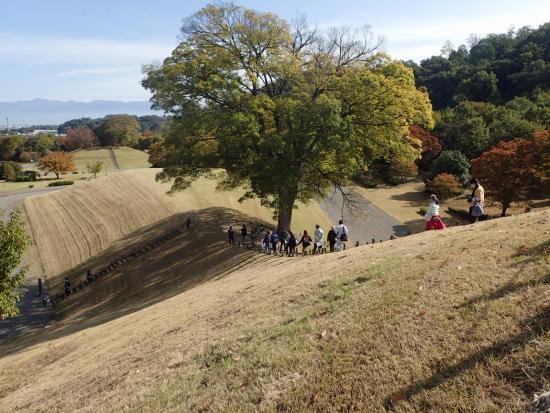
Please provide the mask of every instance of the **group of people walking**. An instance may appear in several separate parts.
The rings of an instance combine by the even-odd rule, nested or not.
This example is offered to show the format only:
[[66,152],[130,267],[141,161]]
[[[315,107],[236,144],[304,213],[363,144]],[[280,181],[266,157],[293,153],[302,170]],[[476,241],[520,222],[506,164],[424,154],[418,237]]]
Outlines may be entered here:
[[[486,216],[484,212],[484,189],[480,184],[478,178],[471,178],[470,185],[472,192],[470,196],[468,196],[468,201],[470,204],[468,215],[470,222],[474,223],[475,221],[484,219]],[[440,201],[435,194],[431,194],[430,197],[427,210],[424,216],[424,220],[426,221],[425,230],[438,230],[445,229],[446,227],[439,214],[440,205]]]
[[[301,234],[297,235],[291,231],[283,228],[279,228],[271,231],[261,226],[254,226],[250,232],[244,223],[240,230],[240,244],[255,247],[259,247],[261,251],[267,254],[293,256],[298,254],[298,250],[301,245],[301,253],[306,256],[311,246],[313,254],[322,253],[326,244],[331,252],[345,250],[345,244],[348,240],[348,228],[341,219],[336,227],[335,225],[328,231],[325,242],[325,231],[317,224],[311,236],[306,229]],[[227,231],[228,245],[235,245],[235,231],[231,225]]]
[[[322,253],[326,245],[331,252],[344,250],[348,237],[348,228],[341,219],[338,225],[334,226],[327,232],[325,241],[325,231],[317,224],[311,236],[306,229],[298,236],[291,231],[281,228],[270,231],[261,226],[253,226],[251,230],[244,223],[240,229],[240,245],[251,245],[253,248],[259,246],[262,252],[269,254],[276,254],[292,256],[298,254],[298,247],[302,247],[302,254],[306,256],[311,246],[313,254]],[[468,198],[469,206],[469,216],[471,223],[484,218],[484,189],[480,184],[477,178],[472,178],[470,182],[472,193]],[[440,215],[440,201],[436,194],[431,194],[428,203],[428,207],[424,216],[425,224],[425,230],[441,230],[447,228]],[[234,229],[231,225],[227,231],[228,245],[235,245],[236,234]]]

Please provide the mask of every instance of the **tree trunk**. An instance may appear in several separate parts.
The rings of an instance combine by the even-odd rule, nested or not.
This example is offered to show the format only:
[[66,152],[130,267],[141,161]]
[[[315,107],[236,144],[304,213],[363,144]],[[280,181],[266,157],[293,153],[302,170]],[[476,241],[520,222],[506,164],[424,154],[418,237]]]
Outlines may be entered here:
[[298,187],[288,187],[282,189],[279,195],[279,199],[277,211],[278,215],[277,217],[278,221],[277,225],[278,229],[283,229],[289,231],[291,227],[291,223],[293,210],[298,191]]
[[291,230],[290,229],[293,209],[292,206],[289,208],[285,208],[279,207],[278,214],[278,219],[277,228],[281,229],[285,229],[287,231]]
[[56,176],[56,179],[59,179],[59,173],[57,172],[55,172]]

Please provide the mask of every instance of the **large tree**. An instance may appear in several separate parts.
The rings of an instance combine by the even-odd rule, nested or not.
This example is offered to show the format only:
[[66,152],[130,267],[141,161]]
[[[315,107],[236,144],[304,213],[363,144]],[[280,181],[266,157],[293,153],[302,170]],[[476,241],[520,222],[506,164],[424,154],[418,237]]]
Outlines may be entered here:
[[21,257],[26,247],[29,243],[29,239],[26,233],[18,212],[12,213],[9,221],[4,223],[0,219],[0,319],[18,314],[18,310],[16,304],[19,297],[17,290],[22,284],[26,275],[26,267],[18,269]]
[[164,144],[166,149],[159,180],[173,180],[172,190],[183,190],[195,179],[216,170],[223,170],[224,178],[219,187],[226,189],[247,186],[245,197],[259,197],[264,205],[275,209],[279,227],[289,229],[296,200],[305,201],[325,194],[333,187],[341,188],[358,169],[363,168],[371,161],[391,154],[416,158],[418,152],[408,132],[409,124],[418,123],[433,126],[431,107],[427,94],[416,89],[412,70],[382,54],[374,54],[380,43],[373,43],[369,31],[356,32],[348,29],[334,29],[325,34],[309,28],[302,19],[292,26],[272,13],[262,13],[229,4],[218,6],[209,5],[185,20],[182,30],[183,40],[163,64],[148,66],[143,86],[152,91],[154,107],[174,114],[173,124]]
[[101,146],[132,146],[139,138],[140,126],[136,117],[131,115],[120,114],[122,115],[112,115],[105,117],[101,125],[94,130],[98,137]]

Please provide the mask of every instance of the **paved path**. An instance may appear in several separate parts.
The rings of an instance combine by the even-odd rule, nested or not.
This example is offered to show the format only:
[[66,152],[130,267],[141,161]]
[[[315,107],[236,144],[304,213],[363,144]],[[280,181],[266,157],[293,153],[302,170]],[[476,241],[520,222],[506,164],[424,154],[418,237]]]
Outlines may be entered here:
[[[0,342],[13,337],[22,333],[46,326],[54,317],[51,307],[43,307],[41,297],[37,295],[37,282],[40,272],[36,270],[37,259],[30,255],[32,250],[28,249],[23,259],[23,264],[29,266],[30,270],[27,278],[21,290],[22,298],[18,305],[20,312],[19,316],[0,321]],[[21,206],[25,198],[32,196],[63,189],[58,187],[49,187],[30,190],[24,190],[5,193],[0,193],[0,219],[6,222],[9,218],[9,214],[13,209]]]
[[319,203],[323,209],[336,224],[342,217],[342,212],[344,221],[349,231],[349,239],[354,245],[358,240],[362,246],[368,241],[370,243],[373,237],[378,242],[388,240],[392,234],[397,237],[409,235],[410,231],[408,227],[402,224],[360,195],[355,194],[354,199],[356,206],[351,208],[345,206],[343,211],[342,211],[343,197],[341,193],[337,191],[330,197]]
[[116,158],[113,148],[110,148],[108,149],[111,160],[114,168],[116,169],[120,169],[120,167]]
[[44,328],[55,317],[50,304],[46,307],[43,306],[41,297],[37,295],[37,278],[29,276],[26,283],[22,288],[23,298],[18,305],[20,312],[19,316],[0,321],[0,342],[7,340],[23,333],[29,332],[38,329]]
[[25,198],[32,196],[46,193],[58,190],[65,189],[62,187],[46,187],[48,188],[27,189],[19,191],[0,192],[0,217],[4,222],[9,219],[9,215],[12,210],[21,206]]

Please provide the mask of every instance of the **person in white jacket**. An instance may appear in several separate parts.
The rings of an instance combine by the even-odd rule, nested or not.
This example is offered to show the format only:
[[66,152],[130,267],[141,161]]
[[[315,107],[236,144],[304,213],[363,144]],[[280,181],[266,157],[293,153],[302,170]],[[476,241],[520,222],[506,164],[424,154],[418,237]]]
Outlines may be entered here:
[[314,233],[314,239],[313,254],[320,253],[322,252],[323,243],[324,231],[319,227],[321,226],[317,224]]
[[439,200],[435,194],[432,194],[429,201],[428,208],[424,217],[425,222],[426,220],[425,230],[439,230],[447,228],[441,219],[439,213],[440,209]]
[[338,251],[341,251],[345,249],[345,244],[348,240],[348,231],[347,227],[344,223],[343,220],[339,220],[339,224],[336,228],[337,241],[337,245],[336,246]]

